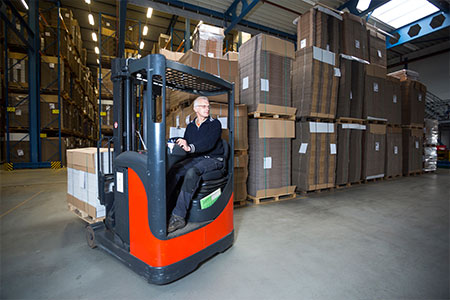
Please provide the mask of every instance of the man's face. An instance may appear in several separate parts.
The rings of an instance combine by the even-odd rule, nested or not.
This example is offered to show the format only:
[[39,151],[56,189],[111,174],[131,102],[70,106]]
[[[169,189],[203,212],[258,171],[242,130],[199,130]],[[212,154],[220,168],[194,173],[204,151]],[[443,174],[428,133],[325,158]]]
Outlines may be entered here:
[[209,109],[210,111],[209,105],[209,101],[205,99],[199,99],[197,104],[194,108],[195,113],[196,111],[197,117],[207,118],[209,115]]

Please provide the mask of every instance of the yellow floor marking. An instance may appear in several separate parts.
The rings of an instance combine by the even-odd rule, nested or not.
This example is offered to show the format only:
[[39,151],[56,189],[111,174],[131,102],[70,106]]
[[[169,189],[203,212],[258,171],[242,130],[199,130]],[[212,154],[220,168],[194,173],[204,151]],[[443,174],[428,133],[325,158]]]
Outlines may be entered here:
[[0,214],[0,218],[1,218],[6,215],[23,205],[34,198],[38,195],[43,192],[43,191],[44,190],[40,191],[34,194],[34,195],[20,203],[16,206],[7,211],[1,215]]

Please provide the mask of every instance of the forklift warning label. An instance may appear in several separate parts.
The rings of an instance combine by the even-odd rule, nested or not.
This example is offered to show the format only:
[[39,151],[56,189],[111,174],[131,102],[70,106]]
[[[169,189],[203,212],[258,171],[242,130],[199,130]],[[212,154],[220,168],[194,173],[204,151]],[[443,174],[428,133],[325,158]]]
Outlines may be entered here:
[[200,205],[201,209],[205,209],[213,205],[220,196],[221,194],[221,190],[220,188],[218,189],[207,196],[206,196],[200,200]]

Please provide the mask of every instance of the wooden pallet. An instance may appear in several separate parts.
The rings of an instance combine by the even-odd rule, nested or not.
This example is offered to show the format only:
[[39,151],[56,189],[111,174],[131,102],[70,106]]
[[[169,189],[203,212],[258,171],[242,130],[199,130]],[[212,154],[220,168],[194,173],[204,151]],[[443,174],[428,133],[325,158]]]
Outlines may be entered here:
[[338,124],[364,124],[365,120],[364,119],[350,118],[345,117],[341,117],[336,120]]
[[387,124],[387,127],[396,128],[400,128],[403,126],[399,124]]
[[281,194],[265,197],[253,197],[255,196],[248,195],[249,201],[256,205],[269,203],[278,202],[286,200],[290,200],[296,198],[297,194],[295,192],[291,193]]
[[234,153],[235,156],[248,155],[248,150],[236,150],[235,148]]
[[321,193],[334,191],[335,187],[327,187],[329,188],[315,189],[317,190],[302,191],[298,192],[303,196],[307,196],[310,195],[317,194]]
[[387,176],[383,179],[387,180],[391,180],[396,179],[402,177],[402,175],[400,174],[396,174],[398,175]]
[[336,189],[340,189],[347,188],[354,186],[359,185],[363,183],[362,181],[356,181],[358,182],[353,182],[337,185],[336,184]]
[[87,223],[91,224],[105,220],[104,219],[104,217],[99,218],[95,218],[91,216],[89,216],[89,214],[69,203],[68,204],[68,208]]
[[402,128],[411,129],[423,129],[423,124],[412,124],[408,125],[401,125]]
[[323,117],[307,116],[303,116],[298,118],[297,117],[297,121],[306,122],[318,122],[333,123],[335,122],[334,118],[330,117]]
[[365,120],[367,124],[384,124],[384,126],[387,122],[387,120],[371,119],[367,119]]
[[423,171],[413,171],[406,174],[403,175],[409,177],[412,176],[418,176],[423,174]]
[[243,207],[247,205],[247,201],[246,200],[242,200],[240,201],[234,201],[233,204],[234,208],[238,208]]
[[269,112],[251,112],[247,114],[250,118],[261,119],[279,119],[295,121],[295,115],[279,113],[277,114]]
[[378,177],[380,178],[365,179],[363,181],[364,183],[368,183],[382,181],[384,180],[384,177]]

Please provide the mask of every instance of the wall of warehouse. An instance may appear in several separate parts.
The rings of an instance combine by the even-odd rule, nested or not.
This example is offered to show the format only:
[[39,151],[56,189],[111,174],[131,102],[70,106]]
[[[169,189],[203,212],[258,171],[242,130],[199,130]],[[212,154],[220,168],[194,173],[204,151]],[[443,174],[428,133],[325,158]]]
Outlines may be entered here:
[[[450,99],[450,51],[444,53],[408,63],[408,69],[416,71],[419,73],[420,81],[424,83],[427,87],[427,90],[434,94],[442,99]],[[396,71],[404,68],[404,65],[403,65],[392,68],[390,68],[389,71],[390,72]]]

